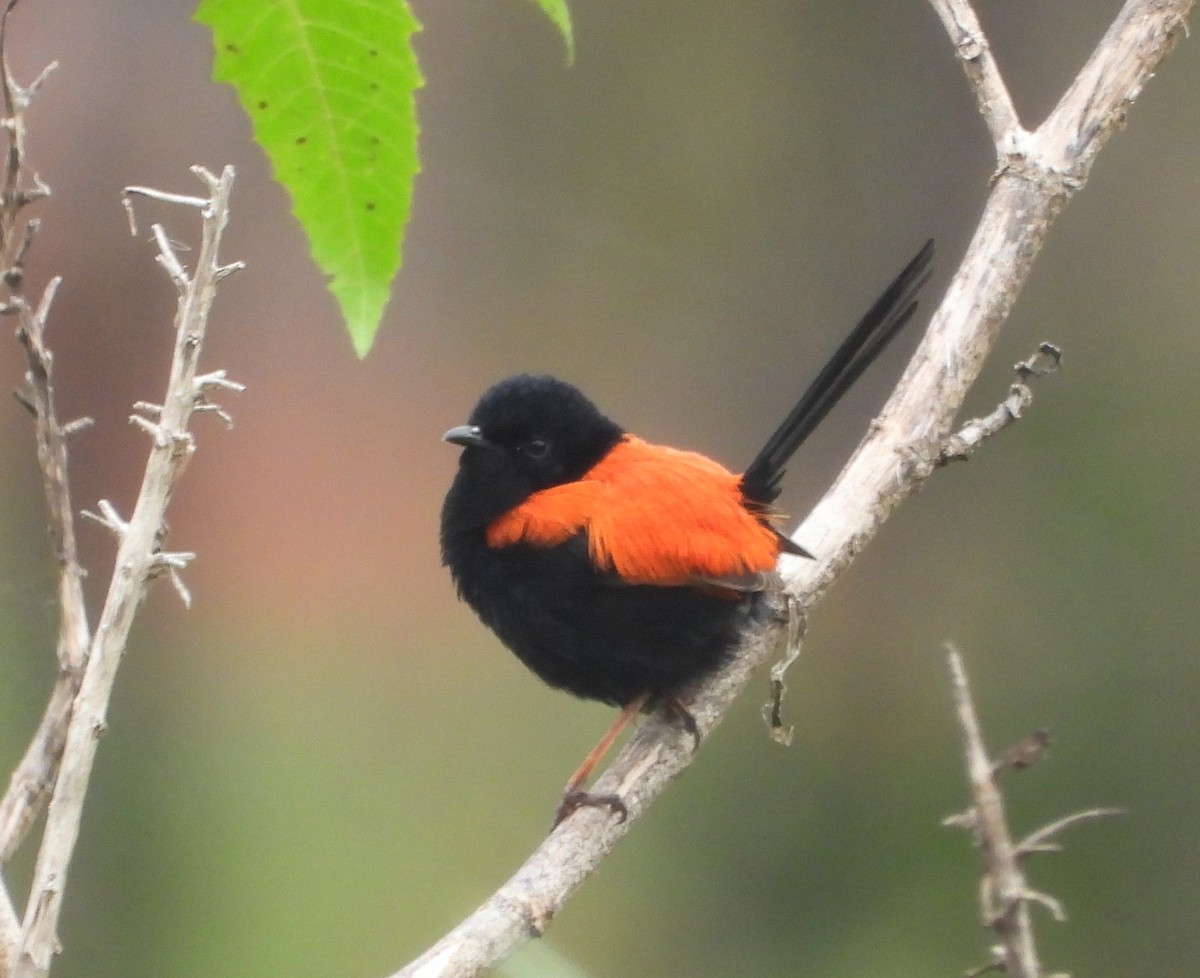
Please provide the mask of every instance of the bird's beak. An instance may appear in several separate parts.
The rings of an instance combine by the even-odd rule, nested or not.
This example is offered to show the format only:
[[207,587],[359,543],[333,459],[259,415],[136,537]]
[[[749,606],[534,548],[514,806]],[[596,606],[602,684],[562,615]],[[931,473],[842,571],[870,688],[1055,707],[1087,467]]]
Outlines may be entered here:
[[489,444],[484,437],[479,427],[475,425],[460,425],[450,429],[443,434],[442,441],[464,447],[485,447]]

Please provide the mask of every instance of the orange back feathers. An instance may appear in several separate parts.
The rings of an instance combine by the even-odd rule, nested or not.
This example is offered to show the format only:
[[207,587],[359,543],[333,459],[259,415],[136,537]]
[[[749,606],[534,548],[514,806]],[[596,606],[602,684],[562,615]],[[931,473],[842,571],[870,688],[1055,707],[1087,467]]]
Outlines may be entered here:
[[704,455],[651,444],[628,434],[580,480],[540,490],[493,522],[487,532],[487,545],[497,548],[518,543],[549,547],[561,544],[580,531],[586,532],[592,563],[632,584],[679,585],[773,570],[780,551],[780,537],[745,505],[740,478]]

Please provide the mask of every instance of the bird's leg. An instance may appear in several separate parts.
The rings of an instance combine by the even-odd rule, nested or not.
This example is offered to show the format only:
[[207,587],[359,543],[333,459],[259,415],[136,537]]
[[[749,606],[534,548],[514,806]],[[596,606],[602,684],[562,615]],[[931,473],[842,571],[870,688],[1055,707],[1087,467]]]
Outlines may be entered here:
[[572,775],[565,786],[562,798],[556,812],[554,828],[580,807],[607,807],[624,821],[628,813],[623,801],[617,794],[592,794],[584,790],[582,786],[625,729],[646,704],[649,695],[645,694],[636,698],[624,707],[605,733]]
[[693,753],[699,748],[701,741],[701,732],[695,717],[685,703],[676,696],[662,701],[662,708],[668,718],[679,723],[685,732],[691,735],[693,742]]

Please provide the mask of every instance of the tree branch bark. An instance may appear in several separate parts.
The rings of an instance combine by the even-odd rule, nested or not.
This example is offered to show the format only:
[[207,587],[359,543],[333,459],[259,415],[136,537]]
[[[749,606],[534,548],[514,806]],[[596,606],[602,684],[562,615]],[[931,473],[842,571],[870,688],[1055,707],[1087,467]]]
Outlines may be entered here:
[[[797,531],[797,539],[821,558],[814,562],[785,561],[780,571],[787,596],[805,610],[812,607],[876,532],[896,505],[918,488],[937,466],[954,420],[1022,286],[1054,220],[1072,194],[1084,185],[1095,157],[1183,31],[1195,0],[1129,0],[1048,119],[1032,133],[1023,128],[973,8],[964,0],[931,0],[963,65],[995,145],[999,165],[977,230],[919,347],[882,412],[833,485]],[[601,793],[617,792],[626,800],[629,821],[620,823],[602,811],[585,808],[563,823],[538,848],[512,878],[467,919],[392,978],[464,978],[482,973],[523,941],[542,933],[558,910],[660,792],[691,761],[690,739],[654,720],[646,722],[594,788]],[[773,654],[783,633],[782,595],[769,621],[748,627],[736,660],[704,684],[690,705],[705,739],[757,668]]]

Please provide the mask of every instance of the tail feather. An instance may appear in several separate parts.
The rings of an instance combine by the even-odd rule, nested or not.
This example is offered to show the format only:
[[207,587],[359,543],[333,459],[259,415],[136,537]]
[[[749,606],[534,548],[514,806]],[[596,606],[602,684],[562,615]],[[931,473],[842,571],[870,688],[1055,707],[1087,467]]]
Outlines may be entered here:
[[839,347],[780,426],[771,436],[741,478],[743,491],[748,499],[765,504],[772,502],[778,495],[785,466],[791,457],[839,400],[909,320],[917,308],[916,294],[931,275],[930,264],[934,254],[934,244],[931,238],[887,288]]

